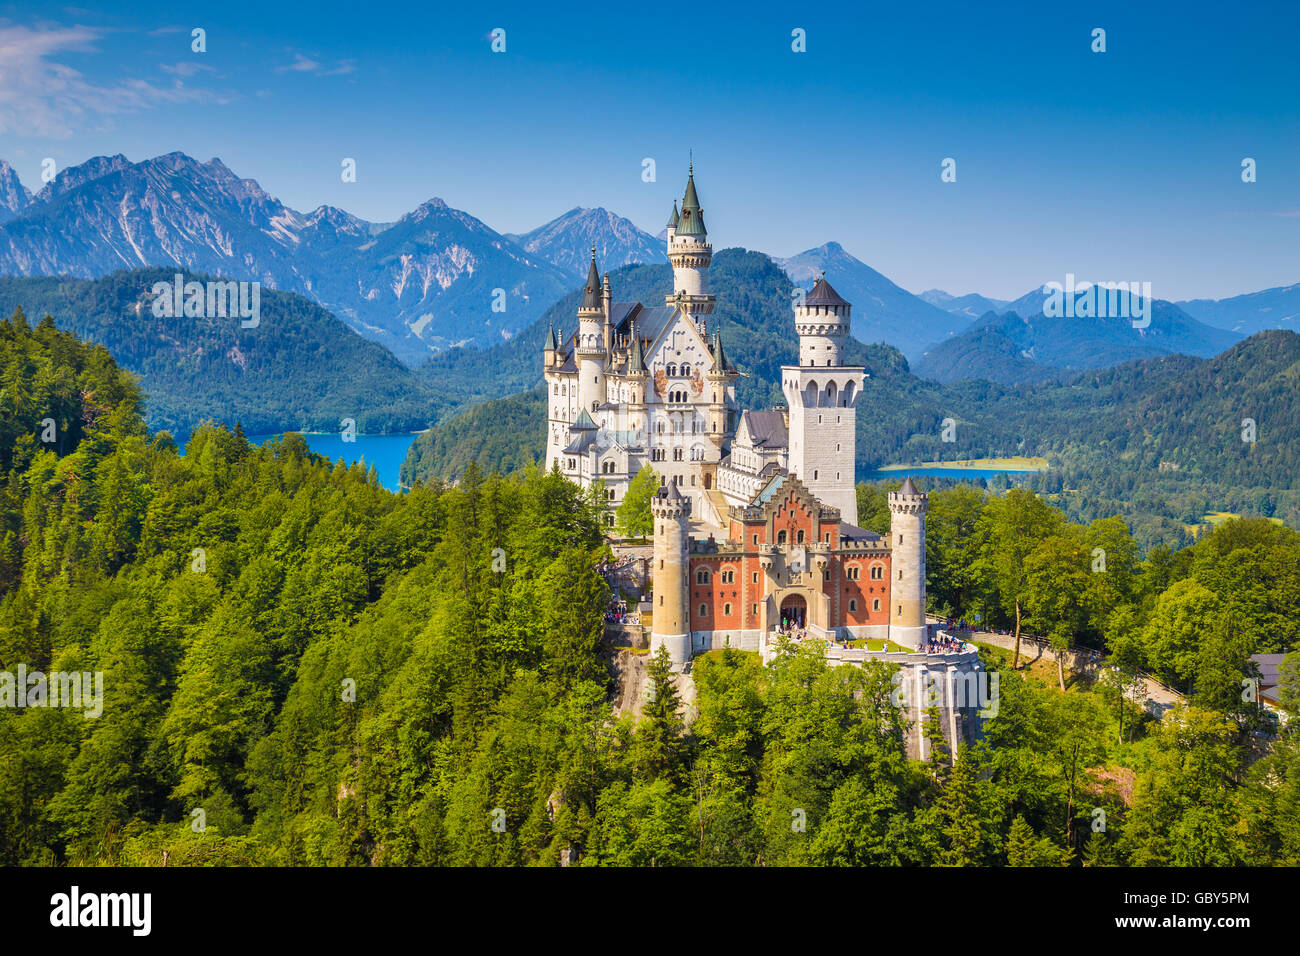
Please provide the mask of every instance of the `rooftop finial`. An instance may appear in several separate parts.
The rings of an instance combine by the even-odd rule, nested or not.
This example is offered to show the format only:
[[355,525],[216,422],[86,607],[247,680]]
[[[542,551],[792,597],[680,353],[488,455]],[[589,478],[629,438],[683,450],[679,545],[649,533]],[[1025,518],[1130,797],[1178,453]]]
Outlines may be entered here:
[[591,249],[591,254],[592,262],[595,263],[596,259],[596,245],[594,241],[593,241]]

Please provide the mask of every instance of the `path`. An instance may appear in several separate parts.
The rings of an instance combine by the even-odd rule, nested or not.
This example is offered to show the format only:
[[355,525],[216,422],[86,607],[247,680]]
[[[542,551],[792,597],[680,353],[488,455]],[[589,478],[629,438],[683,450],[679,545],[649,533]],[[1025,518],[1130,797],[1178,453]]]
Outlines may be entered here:
[[[1146,700],[1157,707],[1161,713],[1185,699],[1183,695],[1148,675],[1142,674]],[[1105,657],[1089,649],[1072,649],[1066,653],[1064,664],[1072,670],[1093,676]],[[1042,658],[1056,663],[1058,653],[1047,643],[1021,632],[1021,657],[1023,663],[1032,663]],[[1015,641],[1014,635],[980,631],[968,632],[957,632],[976,642],[989,644],[1014,651]],[[943,623],[931,618],[931,623]]]

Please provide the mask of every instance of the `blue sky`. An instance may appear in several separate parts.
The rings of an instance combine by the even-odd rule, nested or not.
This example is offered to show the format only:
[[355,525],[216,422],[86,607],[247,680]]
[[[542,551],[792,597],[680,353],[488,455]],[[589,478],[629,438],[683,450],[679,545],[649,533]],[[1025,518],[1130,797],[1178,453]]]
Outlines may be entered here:
[[[1294,4],[1021,4],[666,4],[614,5],[132,3],[129,12],[0,2],[0,151],[32,190],[39,187],[41,158],[53,156],[61,167],[119,151],[134,161],[178,149],[205,161],[214,156],[296,209],[331,203],[370,220],[392,220],[435,195],[504,232],[527,230],[575,206],[605,206],[657,234],[682,186],[690,149],[715,249],[738,244],[784,257],[832,239],[912,292],[933,287],[1012,298],[1047,280],[1151,281],[1156,298],[1221,297],[1300,281],[1300,14]],[[357,159],[357,183],[340,181],[342,158]],[[190,52],[193,27],[207,30],[207,53]],[[1240,181],[1244,157],[1258,161],[1258,182]],[[940,163],[956,159],[957,182],[940,182]],[[491,53],[489,33],[506,30],[506,53]],[[656,159],[657,182],[641,181],[643,158]],[[791,51],[793,29],[806,30],[807,53]],[[1106,29],[1106,53],[1090,51],[1096,27]]]

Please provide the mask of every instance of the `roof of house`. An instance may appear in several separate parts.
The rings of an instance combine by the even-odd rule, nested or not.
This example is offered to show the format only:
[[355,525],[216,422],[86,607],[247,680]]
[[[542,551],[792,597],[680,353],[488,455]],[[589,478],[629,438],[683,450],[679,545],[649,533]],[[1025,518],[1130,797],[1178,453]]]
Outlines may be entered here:
[[822,274],[805,298],[803,304],[807,306],[846,306],[851,305],[838,294]]
[[788,428],[782,411],[769,409],[760,411],[748,410],[744,411],[741,417],[754,445],[775,448],[788,447]]

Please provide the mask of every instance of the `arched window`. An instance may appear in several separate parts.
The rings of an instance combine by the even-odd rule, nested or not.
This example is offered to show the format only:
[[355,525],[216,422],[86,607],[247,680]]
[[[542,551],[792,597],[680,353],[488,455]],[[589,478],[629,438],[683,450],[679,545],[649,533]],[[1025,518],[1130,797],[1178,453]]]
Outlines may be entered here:
[[701,568],[697,570],[696,577],[696,584],[708,584],[710,579],[710,574],[707,568]]
[[724,605],[724,616],[730,616],[732,612],[732,606],[729,602]]
[[830,381],[826,388],[826,399],[825,404],[830,407],[834,407],[837,403],[838,393],[837,387],[834,381]]
[[691,367],[689,363],[683,363],[680,374],[684,377],[689,377],[691,373]]
[[797,535],[796,542],[799,544],[803,544],[805,541],[805,531],[801,529],[797,531]]
[[856,612],[857,608],[857,604],[856,599],[850,599],[848,609],[851,612]]
[[708,610],[707,604],[701,603],[699,607],[699,617],[704,618],[708,616],[707,612]]
[[848,407],[852,405],[855,395],[855,383],[851,381],[845,385],[841,403],[843,407]]
[[876,564],[871,567],[870,576],[872,580],[883,580],[883,565]]
[[809,382],[804,391],[804,405],[807,407],[813,407],[817,405],[818,393],[818,388],[815,382]]
[[779,530],[777,537],[777,545],[782,545],[786,544],[787,534],[785,530]]
[[675,363],[671,363],[667,365],[666,372],[667,376],[675,377],[677,374],[677,367]]

